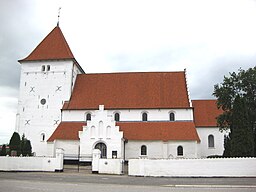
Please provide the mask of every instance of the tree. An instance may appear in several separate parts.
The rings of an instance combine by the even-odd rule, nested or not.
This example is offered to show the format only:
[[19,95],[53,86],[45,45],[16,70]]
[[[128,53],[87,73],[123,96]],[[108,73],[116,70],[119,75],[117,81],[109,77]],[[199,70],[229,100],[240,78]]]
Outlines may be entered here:
[[223,157],[231,157],[231,143],[230,139],[231,133],[229,133],[229,136],[225,136],[224,141],[224,148]]
[[2,145],[2,147],[1,151],[0,156],[6,156],[6,145]]
[[21,153],[21,149],[20,142],[21,144],[20,135],[16,132],[14,132],[10,140],[9,145],[10,149],[10,153],[11,153],[15,152],[17,156],[18,154],[18,157]]
[[[247,121],[247,125],[251,130],[253,134],[254,146],[254,154],[256,154],[256,115],[255,110],[256,112],[256,67],[247,69],[249,70],[245,70],[239,69],[238,73],[232,72],[229,77],[224,76],[223,83],[214,85],[214,91],[213,95],[216,96],[217,100],[218,107],[225,111],[217,119],[218,126],[219,126],[221,131],[235,129],[233,121],[234,120],[233,115],[234,102],[236,97],[238,96],[244,99],[245,104],[247,109],[248,116]],[[231,140],[233,139],[232,134],[229,139]]]
[[30,140],[27,139],[23,133],[22,138],[20,143],[21,149],[21,154],[24,156],[31,156],[32,150],[31,144]]
[[32,150],[31,144],[30,140],[28,140],[26,139],[23,149],[23,154],[22,152],[23,156],[31,156]]
[[24,157],[24,148],[26,141],[25,135],[23,133],[22,138],[20,144],[21,149],[21,153]]
[[242,98],[238,95],[235,99],[231,121],[231,136],[232,134],[231,141],[231,145],[230,156],[235,157],[249,157],[253,156],[254,152],[253,131],[249,125],[249,121],[248,108],[246,105],[245,100],[246,99]]

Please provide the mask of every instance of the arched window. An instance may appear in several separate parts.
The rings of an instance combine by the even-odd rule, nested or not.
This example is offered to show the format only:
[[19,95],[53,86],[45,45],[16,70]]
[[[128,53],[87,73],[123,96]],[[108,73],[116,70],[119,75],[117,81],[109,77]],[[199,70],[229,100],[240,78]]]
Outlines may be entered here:
[[45,66],[44,64],[41,68],[41,71],[45,71]]
[[50,71],[50,65],[47,65],[47,71]]
[[99,143],[95,145],[95,149],[99,149],[101,152],[101,158],[107,158],[107,146],[103,143]]
[[115,121],[120,121],[120,114],[119,113],[115,113],[114,116]]
[[144,145],[142,145],[141,148],[141,155],[147,155],[147,147]]
[[170,121],[175,121],[175,115],[172,111],[169,115],[170,119]]
[[92,119],[91,118],[91,114],[89,113],[87,113],[86,116],[86,121],[90,120],[89,121]]
[[45,141],[45,133],[41,133],[40,137],[40,141],[43,142]]
[[148,120],[148,116],[146,112],[145,111],[142,115],[142,121],[147,121]]
[[213,135],[209,135],[208,138],[208,147],[210,148],[214,148],[214,136]]
[[182,146],[178,146],[177,149],[177,156],[183,156],[183,147]]

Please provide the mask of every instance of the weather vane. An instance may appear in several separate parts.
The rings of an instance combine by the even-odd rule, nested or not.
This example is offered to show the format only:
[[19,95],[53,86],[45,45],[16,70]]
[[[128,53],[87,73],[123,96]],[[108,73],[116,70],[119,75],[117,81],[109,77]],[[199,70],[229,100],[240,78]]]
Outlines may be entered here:
[[60,14],[61,7],[59,7],[58,12],[58,19],[57,26],[59,26]]

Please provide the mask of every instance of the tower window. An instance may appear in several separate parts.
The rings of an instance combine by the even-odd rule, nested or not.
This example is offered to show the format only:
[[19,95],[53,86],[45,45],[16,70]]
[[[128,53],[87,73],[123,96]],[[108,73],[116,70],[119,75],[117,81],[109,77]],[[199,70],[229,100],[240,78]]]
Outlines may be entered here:
[[40,103],[43,105],[47,104],[46,103],[46,99],[41,99]]
[[45,66],[44,64],[41,68],[41,71],[45,71]]
[[147,155],[147,147],[144,145],[142,145],[141,148],[141,155]]
[[142,121],[147,121],[148,120],[148,116],[146,112],[145,111],[142,115]]
[[50,65],[47,65],[47,71],[50,71]]
[[41,142],[44,142],[45,140],[45,133],[41,133],[41,139],[40,137]]
[[114,117],[115,121],[120,121],[120,114],[119,113],[115,113]]
[[169,115],[170,119],[170,121],[175,121],[175,115],[172,111]]

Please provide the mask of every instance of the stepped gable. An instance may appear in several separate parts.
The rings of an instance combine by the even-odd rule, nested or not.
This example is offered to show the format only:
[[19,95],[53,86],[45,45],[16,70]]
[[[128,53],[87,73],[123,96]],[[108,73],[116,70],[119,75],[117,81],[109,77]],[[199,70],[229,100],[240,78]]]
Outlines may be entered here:
[[26,61],[30,61],[49,60],[70,59],[75,59],[67,42],[59,26],[56,26],[43,40],[32,52],[32,53],[25,58],[21,60],[19,60],[19,62]]
[[217,108],[217,100],[192,100],[192,104],[194,108],[194,120],[196,127],[217,127],[217,119],[216,119],[219,115],[223,113],[223,110]]
[[63,110],[68,109],[68,110],[77,109],[98,109],[98,105],[104,105],[104,109],[143,109],[184,108],[190,108],[190,106],[184,70],[181,72],[144,72],[122,73],[85,74],[78,75],[70,101],[63,106]]

